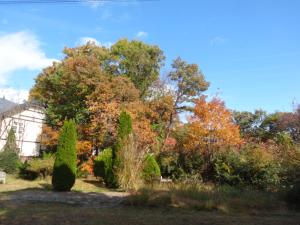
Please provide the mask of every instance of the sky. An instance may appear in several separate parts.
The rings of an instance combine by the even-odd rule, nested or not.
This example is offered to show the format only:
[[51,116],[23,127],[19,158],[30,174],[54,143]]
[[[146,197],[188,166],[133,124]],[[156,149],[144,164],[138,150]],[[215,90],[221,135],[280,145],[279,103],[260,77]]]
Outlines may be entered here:
[[46,67],[56,60],[61,60],[64,56],[62,51],[65,46],[74,47],[83,44],[89,40],[108,47],[121,38],[136,39],[160,46],[166,57],[166,62],[161,72],[162,78],[169,71],[172,60],[179,56],[190,63],[197,63],[201,69],[207,81],[211,84],[209,90],[204,93],[209,96],[217,95],[225,101],[227,107],[231,109],[252,111],[261,108],[269,112],[282,111],[292,111],[295,104],[300,104],[300,0],[206,0],[170,0],[136,1],[128,0],[124,2],[115,2],[64,4],[24,4],[0,5],[0,95],[15,101],[21,101],[26,98],[30,89],[34,84],[34,78]]

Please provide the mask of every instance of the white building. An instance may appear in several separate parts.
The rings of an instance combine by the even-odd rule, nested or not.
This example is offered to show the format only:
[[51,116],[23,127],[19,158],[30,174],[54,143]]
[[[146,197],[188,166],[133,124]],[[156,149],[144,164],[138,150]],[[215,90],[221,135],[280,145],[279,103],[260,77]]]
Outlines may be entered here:
[[41,139],[42,127],[45,121],[45,115],[42,107],[27,102],[22,104],[17,104],[7,100],[3,98],[0,98],[0,152],[5,145],[9,130],[14,129],[16,136],[16,140],[19,150],[21,158],[28,158],[38,156],[42,148],[41,143]]

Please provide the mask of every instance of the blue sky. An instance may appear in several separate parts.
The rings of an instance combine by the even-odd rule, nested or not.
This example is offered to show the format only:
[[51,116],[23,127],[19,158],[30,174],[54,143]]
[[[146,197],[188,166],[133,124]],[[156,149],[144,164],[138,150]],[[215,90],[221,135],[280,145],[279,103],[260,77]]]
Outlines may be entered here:
[[158,44],[167,56],[166,65],[162,70],[162,76],[169,70],[171,61],[178,56],[191,63],[197,63],[211,84],[210,89],[205,93],[208,95],[219,94],[229,108],[240,110],[252,110],[262,108],[270,112],[278,111],[289,111],[293,109],[292,102],[300,103],[300,1],[296,0],[259,0],[245,1],[231,0],[213,0],[209,1],[191,0],[184,1],[166,0],[149,2],[88,4],[36,5],[0,5],[0,95],[5,95],[10,97],[19,93],[18,98],[26,96],[27,91],[34,83],[34,77],[54,59],[61,59],[63,46],[73,47],[88,39],[94,39],[103,45],[109,45],[120,38],[139,39],[151,44]]

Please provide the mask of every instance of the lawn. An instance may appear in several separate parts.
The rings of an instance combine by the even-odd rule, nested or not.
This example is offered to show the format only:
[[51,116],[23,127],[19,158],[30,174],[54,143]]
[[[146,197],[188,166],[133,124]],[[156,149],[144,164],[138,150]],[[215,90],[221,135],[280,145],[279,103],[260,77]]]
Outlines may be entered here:
[[113,225],[131,225],[144,224],[142,225],[159,224],[186,225],[207,224],[215,225],[234,224],[265,225],[269,224],[276,225],[299,225],[300,217],[299,215],[291,214],[265,214],[257,215],[237,214],[233,215],[216,212],[206,212],[193,210],[177,209],[152,208],[129,207],[99,208],[79,207],[61,204],[48,204],[34,203],[30,204],[26,204],[12,205],[14,204],[5,205],[5,209],[0,212],[0,224],[11,225],[56,225],[60,224],[67,225],[100,225],[104,224]]
[[[51,185],[51,177],[47,177],[46,179],[37,179],[33,181],[26,180],[18,178],[17,176],[9,175],[8,175],[5,186],[0,184],[0,192],[15,191],[24,189],[33,188],[44,190],[50,190],[52,186]],[[84,192],[95,192],[97,193],[105,191],[109,191],[109,190],[103,187],[97,179],[93,178],[86,179],[82,178],[78,179],[76,179],[76,183],[72,189],[73,191]]]
[[[183,188],[178,186],[165,187],[157,187],[128,197],[125,193],[103,188],[96,179],[78,179],[72,191],[67,193],[55,192],[50,190],[51,179],[31,181],[26,181],[13,176],[9,176],[5,185],[0,184],[0,224],[7,225],[44,225],[61,224],[66,225],[97,224],[116,224],[120,225],[135,224],[170,224],[175,225],[192,224],[244,224],[257,225],[261,224],[288,225],[300,225],[300,212],[287,210],[283,202],[276,196],[260,193],[246,192],[239,196],[240,192],[229,189],[211,190],[211,188],[200,188],[196,191],[190,187]],[[245,210],[245,206],[250,210]]]

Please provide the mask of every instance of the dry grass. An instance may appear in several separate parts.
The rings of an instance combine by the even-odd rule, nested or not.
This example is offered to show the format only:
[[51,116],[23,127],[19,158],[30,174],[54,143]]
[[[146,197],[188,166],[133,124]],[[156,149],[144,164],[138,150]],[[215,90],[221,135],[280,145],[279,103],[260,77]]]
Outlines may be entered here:
[[129,135],[129,136],[122,144],[122,148],[118,153],[121,160],[119,170],[118,168],[117,174],[118,182],[121,188],[125,190],[137,190],[143,185],[143,181],[141,176],[143,163],[145,156],[145,151],[138,149],[138,147],[133,135]]
[[204,211],[219,211],[225,213],[245,213],[252,214],[250,213],[288,212],[288,208],[280,193],[276,193],[266,192],[249,189],[242,190],[228,186],[220,186],[218,187],[200,184],[170,184],[162,186],[160,185],[150,188],[144,188],[132,194],[128,199],[127,204],[135,206],[144,206],[169,207],[193,209]]

